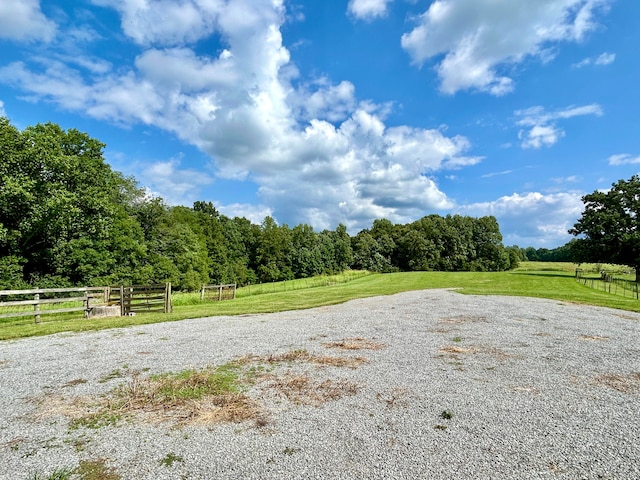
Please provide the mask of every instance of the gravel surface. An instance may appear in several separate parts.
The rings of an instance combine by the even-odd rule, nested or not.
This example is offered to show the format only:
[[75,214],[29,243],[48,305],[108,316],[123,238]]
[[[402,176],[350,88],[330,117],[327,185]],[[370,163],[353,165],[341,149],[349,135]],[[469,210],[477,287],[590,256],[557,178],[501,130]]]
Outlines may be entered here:
[[[639,479],[640,467],[640,314],[539,299],[463,295],[450,290],[426,290],[352,301],[336,306],[272,314],[206,318],[86,333],[56,335],[0,343],[0,479],[46,479],[56,470],[92,465],[102,469],[104,479],[519,479],[528,478],[579,479]],[[126,416],[110,426],[73,428],[73,419],[93,408],[117,387],[154,374],[220,365],[247,355],[255,356],[247,365],[264,368],[247,393],[262,410],[257,417],[240,422],[215,422],[200,418],[175,418],[171,410]],[[305,350],[300,360],[286,361],[273,356]],[[351,359],[341,366],[319,359]],[[296,379],[308,388],[291,391]]]

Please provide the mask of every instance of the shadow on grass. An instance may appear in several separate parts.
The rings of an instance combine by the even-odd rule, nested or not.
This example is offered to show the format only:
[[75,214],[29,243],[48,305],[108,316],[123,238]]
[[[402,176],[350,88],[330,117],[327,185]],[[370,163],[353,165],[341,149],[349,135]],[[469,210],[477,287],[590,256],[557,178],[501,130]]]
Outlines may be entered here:
[[571,278],[575,278],[575,275],[573,273],[551,272],[552,271],[547,272],[543,271],[535,272],[520,272],[516,271],[510,273],[513,275],[540,276],[541,277],[554,277]]

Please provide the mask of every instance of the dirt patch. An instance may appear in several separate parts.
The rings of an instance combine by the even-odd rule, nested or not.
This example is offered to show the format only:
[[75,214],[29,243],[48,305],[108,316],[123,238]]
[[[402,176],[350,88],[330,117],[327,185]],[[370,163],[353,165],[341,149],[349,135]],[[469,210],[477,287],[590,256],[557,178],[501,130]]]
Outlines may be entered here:
[[408,389],[396,387],[385,393],[379,393],[375,396],[379,401],[383,402],[388,409],[399,408],[406,408],[408,405],[408,400],[410,396],[410,392]]
[[486,346],[469,346],[465,347],[457,345],[447,345],[440,348],[441,354],[445,354],[454,359],[459,359],[461,355],[484,354],[492,356],[500,360],[504,360],[517,357],[516,355],[508,353],[498,348]]
[[275,378],[267,384],[269,389],[283,395],[290,401],[296,404],[319,406],[330,401],[335,401],[346,396],[351,396],[357,394],[359,389],[358,384],[342,379],[333,379],[317,380],[305,374],[287,374]]
[[456,316],[441,318],[440,321],[441,323],[450,324],[461,324],[468,323],[487,322],[487,318],[485,316],[471,315],[460,315]]
[[610,339],[611,338],[606,336],[588,335],[580,335],[579,338],[583,340],[592,341],[605,341]]
[[298,363],[302,362],[325,366],[356,368],[362,364],[367,362],[367,359],[363,357],[343,357],[311,354],[306,350],[293,350],[285,353],[262,356],[249,355],[240,358],[239,362],[245,364],[256,364],[265,363],[269,365],[275,365],[283,363]]
[[620,392],[627,394],[640,394],[640,371],[628,374],[607,374],[599,375],[593,379],[593,383],[611,388]]

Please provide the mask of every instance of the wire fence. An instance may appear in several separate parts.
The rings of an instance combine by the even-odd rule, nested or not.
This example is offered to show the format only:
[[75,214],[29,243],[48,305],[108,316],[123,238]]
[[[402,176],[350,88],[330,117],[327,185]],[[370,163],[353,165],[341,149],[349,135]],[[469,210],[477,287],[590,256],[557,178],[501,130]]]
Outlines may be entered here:
[[631,298],[640,299],[639,286],[637,282],[623,278],[615,277],[607,272],[591,273],[586,272],[581,269],[576,269],[576,281],[588,287],[605,292]]
[[333,275],[324,275],[292,280],[278,282],[248,285],[238,289],[236,294],[237,298],[263,294],[306,289],[342,284],[370,275],[369,271],[357,271],[346,271],[342,273]]

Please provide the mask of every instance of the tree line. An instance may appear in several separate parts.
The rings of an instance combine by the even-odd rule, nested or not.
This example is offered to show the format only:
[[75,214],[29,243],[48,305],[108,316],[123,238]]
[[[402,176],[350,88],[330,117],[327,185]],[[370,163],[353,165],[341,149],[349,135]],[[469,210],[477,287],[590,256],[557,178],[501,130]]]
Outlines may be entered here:
[[20,131],[5,118],[0,118],[0,288],[157,283],[169,281],[178,289],[193,290],[205,283],[237,283],[241,285],[298,278],[353,269],[365,269],[378,272],[421,270],[471,270],[494,271],[513,268],[517,262],[517,252],[503,246],[498,223],[494,217],[441,216],[429,215],[409,224],[399,225],[384,219],[375,220],[370,228],[351,237],[342,223],[334,230],[315,231],[310,225],[302,224],[291,228],[267,216],[259,226],[242,217],[230,218],[220,213],[211,202],[196,201],[192,207],[167,205],[162,198],[147,196],[135,180],[111,169],[103,157],[104,144],[75,129],[64,130],[54,123],[39,124]]

